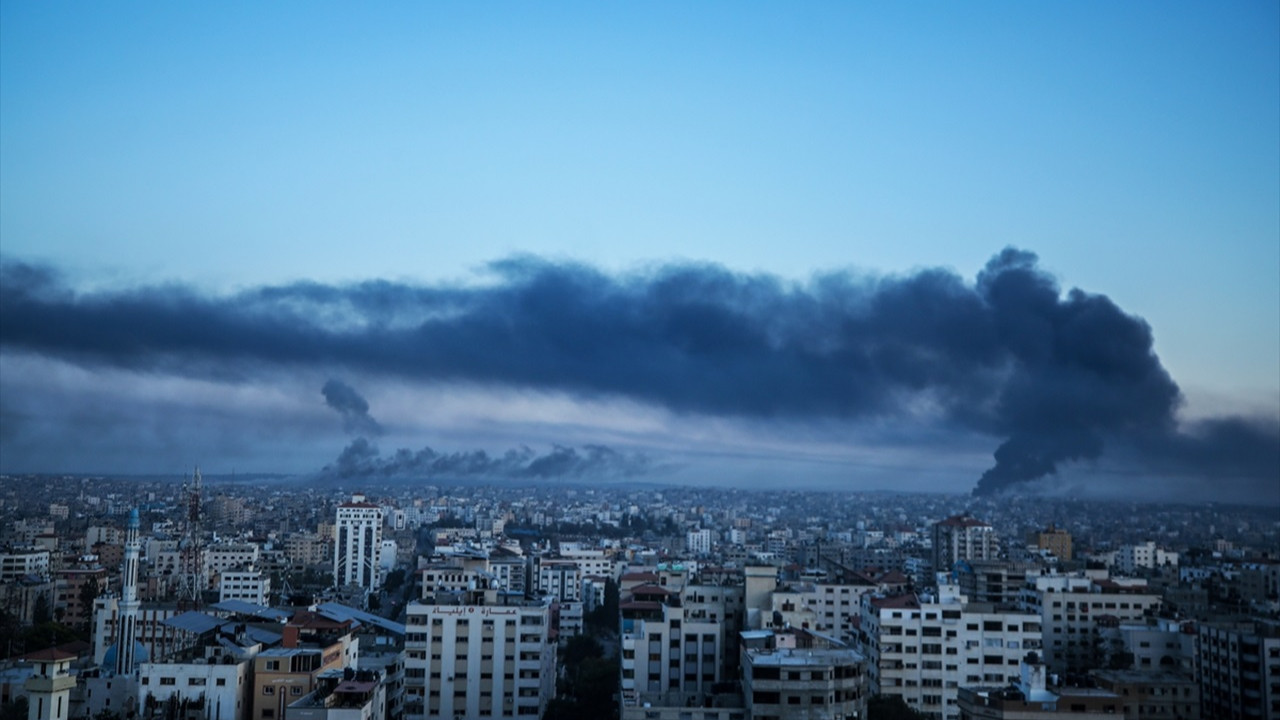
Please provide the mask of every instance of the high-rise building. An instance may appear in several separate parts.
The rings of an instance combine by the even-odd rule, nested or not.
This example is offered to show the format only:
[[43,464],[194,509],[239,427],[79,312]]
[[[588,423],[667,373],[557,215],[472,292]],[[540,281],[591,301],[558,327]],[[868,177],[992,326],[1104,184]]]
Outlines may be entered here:
[[380,582],[380,556],[382,540],[383,511],[379,506],[366,501],[363,495],[355,494],[351,501],[339,505],[336,512],[334,559],[334,586],[356,586],[367,589],[374,589]]
[[953,584],[940,583],[938,599],[922,598],[914,594],[864,598],[861,628],[863,649],[869,660],[871,693],[900,696],[912,708],[930,717],[955,720],[961,717],[957,706],[957,688],[968,685],[1013,683],[1018,679],[1018,662],[1029,651],[1039,651],[1042,641],[1041,617],[1034,613],[988,603],[970,603]]
[[422,599],[407,606],[404,672],[405,716],[410,720],[464,717],[540,717],[554,694],[556,642],[553,636],[551,598],[532,598],[491,586],[492,574],[483,565],[424,573],[441,581],[446,573],[459,575],[460,585],[451,587],[424,578]]
[[1238,623],[1204,623],[1199,626],[1199,648],[1196,674],[1200,681],[1203,716],[1227,720],[1242,718],[1280,718],[1280,622],[1258,620]]
[[932,530],[933,567],[936,572],[949,571],[958,560],[980,560],[995,559],[999,552],[998,539],[993,527],[986,522],[967,516],[952,516],[934,524]]

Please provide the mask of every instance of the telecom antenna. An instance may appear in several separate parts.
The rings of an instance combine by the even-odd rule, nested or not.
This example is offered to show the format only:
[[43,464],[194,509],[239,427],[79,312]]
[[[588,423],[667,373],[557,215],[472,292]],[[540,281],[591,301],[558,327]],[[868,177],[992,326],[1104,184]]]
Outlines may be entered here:
[[202,490],[202,477],[197,465],[189,483],[184,482],[184,501],[185,513],[182,538],[180,542],[180,580],[178,596],[179,607],[186,609],[197,609],[201,606],[202,594],[207,585],[204,564],[204,543],[201,496]]

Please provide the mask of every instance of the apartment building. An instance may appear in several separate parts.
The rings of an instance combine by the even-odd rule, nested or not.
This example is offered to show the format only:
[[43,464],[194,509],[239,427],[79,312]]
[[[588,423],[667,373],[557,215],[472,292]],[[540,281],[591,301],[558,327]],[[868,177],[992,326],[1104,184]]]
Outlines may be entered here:
[[773,591],[771,598],[773,624],[813,630],[849,643],[856,640],[856,631],[862,611],[861,596],[883,590],[877,585],[852,585],[800,582],[783,584]]
[[714,585],[710,576],[693,579],[682,569],[667,565],[658,573],[633,574],[629,577],[645,578],[651,575],[656,581],[633,585],[624,578],[624,591],[621,600],[621,706],[623,720],[644,717],[645,708],[706,706],[715,702],[716,684],[738,678],[740,636],[745,610],[745,591],[742,574],[736,573],[716,573]]
[[219,577],[219,602],[225,602],[229,600],[239,600],[258,605],[267,605],[271,590],[270,577],[258,570],[228,570],[221,573]]
[[336,510],[333,574],[335,586],[356,586],[370,591],[381,583],[380,553],[382,544],[383,511],[380,506],[367,502],[364,495],[355,494],[350,502],[339,504]]
[[1082,672],[1101,666],[1106,650],[1098,633],[1100,619],[1113,623],[1137,623],[1154,614],[1161,602],[1161,596],[1150,589],[1143,580],[1105,577],[1100,574],[1077,573],[1070,575],[1051,575],[1029,576],[1020,603],[1027,610],[1040,615],[1044,636],[1044,661],[1052,672]]
[[50,551],[43,549],[25,548],[0,551],[0,584],[13,582],[28,576],[43,578],[49,577],[50,571]]
[[931,533],[933,570],[937,572],[949,571],[958,560],[966,560],[970,561],[996,559],[999,554],[999,543],[997,534],[991,525],[983,521],[967,516],[953,516],[933,524]]
[[243,626],[224,622],[198,612],[190,612],[168,619],[167,623],[195,637],[187,649],[180,651],[161,662],[142,662],[138,667],[140,706],[146,714],[168,707],[187,714],[198,714],[207,720],[243,720],[249,712],[250,703],[252,660],[262,649],[262,644],[248,635]]
[[409,720],[464,717],[539,717],[554,694],[556,646],[549,598],[532,598],[490,586],[492,574],[480,569],[460,571],[463,589],[424,585],[423,598],[407,606],[404,671],[405,683],[405,715]]
[[318,675],[316,689],[287,705],[283,719],[288,720],[383,720],[388,717],[387,689],[379,672],[371,670],[354,670],[349,668],[342,670],[331,670]]
[[830,637],[800,629],[744,631],[741,661],[743,694],[749,715],[754,720],[802,720],[810,718],[829,720],[851,720],[866,717],[867,691],[866,660],[861,654]]
[[557,601],[566,602],[581,602],[581,570],[576,562],[569,560],[547,559],[539,558],[537,562],[537,593],[552,597]]
[[1255,620],[1235,623],[1204,623],[1199,626],[1199,651],[1196,676],[1199,680],[1204,717],[1220,720],[1234,720],[1244,718],[1280,718],[1280,622]]
[[859,645],[869,661],[869,677],[872,694],[898,695],[912,708],[932,718],[959,720],[958,688],[967,685],[988,685],[1017,682],[1019,662],[1030,651],[1039,651],[1043,637],[1040,616],[1014,607],[970,602],[953,587],[943,583],[937,600],[910,594],[894,596],[867,596],[864,600]]

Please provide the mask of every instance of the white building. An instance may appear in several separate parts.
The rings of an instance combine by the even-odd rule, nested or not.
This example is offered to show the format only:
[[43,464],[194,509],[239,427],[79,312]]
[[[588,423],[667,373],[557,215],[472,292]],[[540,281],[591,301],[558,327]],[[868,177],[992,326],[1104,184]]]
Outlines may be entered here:
[[1116,572],[1127,575],[1132,575],[1144,570],[1149,570],[1167,566],[1178,567],[1179,553],[1167,551],[1158,547],[1152,540],[1141,544],[1125,546],[1118,549],[1115,554],[1113,568]]
[[203,553],[205,572],[205,577],[209,578],[211,583],[217,575],[230,570],[251,570],[257,568],[260,556],[260,549],[258,545],[250,543],[223,543],[208,546],[204,548]]
[[460,593],[433,593],[428,602],[413,601],[406,610],[405,709],[408,720],[465,717],[540,717],[554,694],[556,648],[551,636],[550,602],[532,601],[490,588]]
[[205,720],[240,720],[248,716],[250,707],[251,671],[253,657],[261,650],[261,645],[245,638],[228,635],[223,632],[220,621],[198,613],[187,613],[169,620],[201,636],[195,645],[168,662],[143,662],[139,666],[141,708],[146,712],[170,704],[202,715]]
[[364,496],[356,494],[350,502],[339,505],[336,512],[334,558],[334,582],[336,586],[352,585],[374,590],[381,582],[380,557],[382,538],[382,507],[366,502]]
[[935,572],[949,571],[958,560],[984,560],[995,559],[999,552],[998,538],[993,527],[987,523],[968,516],[953,516],[934,524],[932,528],[932,550],[933,568]]
[[32,675],[25,681],[28,703],[28,720],[65,720],[69,717],[70,693],[76,684],[75,678],[69,674],[71,662],[77,657],[73,654],[54,649],[48,649],[29,654],[24,659],[33,665]]
[[1108,623],[1119,624],[1141,622],[1161,604],[1161,597],[1147,588],[1145,581],[1119,578],[1110,579],[1083,574],[1029,576],[1020,604],[1026,609],[1039,614],[1043,628],[1045,664],[1054,672],[1078,672],[1098,667],[1106,651],[1098,636],[1098,621],[1104,617]]
[[219,602],[224,602],[230,600],[240,600],[258,605],[268,605],[268,601],[271,591],[270,577],[257,570],[231,570],[221,573],[219,580]]
[[712,532],[708,529],[700,529],[686,533],[686,548],[688,553],[695,556],[704,556],[710,554],[712,547]]
[[1019,678],[1019,662],[1029,650],[1039,650],[1042,642],[1041,619],[1035,613],[1001,608],[985,603],[970,603],[952,586],[942,585],[939,600],[922,602],[915,594],[864,598],[861,631],[861,648],[869,660],[870,690],[873,694],[898,695],[913,709],[929,716],[953,720],[959,719],[958,687],[969,685],[1013,683]]
[[0,583],[7,583],[16,581],[29,575],[48,579],[50,571],[50,554],[48,550],[31,548],[0,551]]
[[546,559],[538,559],[537,590],[539,594],[553,597],[556,601],[569,602],[581,602],[581,570],[575,562],[568,560]]

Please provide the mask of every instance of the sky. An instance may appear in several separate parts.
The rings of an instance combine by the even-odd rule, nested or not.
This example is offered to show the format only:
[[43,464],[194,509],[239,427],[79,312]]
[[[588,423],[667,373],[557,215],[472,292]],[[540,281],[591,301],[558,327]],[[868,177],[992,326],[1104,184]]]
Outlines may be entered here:
[[982,487],[1280,503],[1280,9],[1268,2],[1206,3],[659,3],[111,4],[0,4],[0,472],[258,472],[369,477],[409,474],[955,491]]

